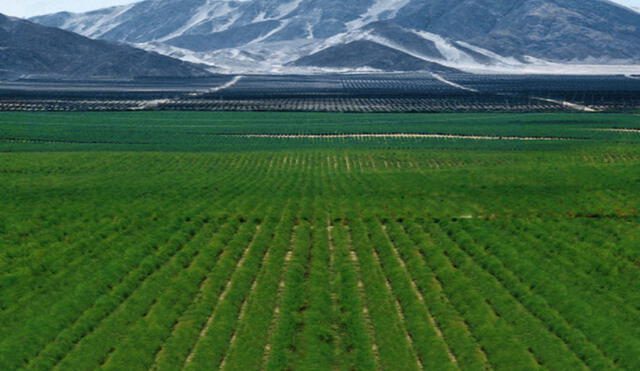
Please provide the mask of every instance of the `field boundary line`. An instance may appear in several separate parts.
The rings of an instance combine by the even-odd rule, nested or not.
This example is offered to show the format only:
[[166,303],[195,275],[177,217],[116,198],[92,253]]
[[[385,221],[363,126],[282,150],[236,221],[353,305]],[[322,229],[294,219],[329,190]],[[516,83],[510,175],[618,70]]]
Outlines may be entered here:
[[[175,96],[177,97],[162,99],[145,100],[138,102],[138,106],[129,108],[129,111],[138,111],[151,110],[159,107],[164,104],[178,104],[185,103],[184,96]],[[204,95],[209,94],[215,93],[226,89],[231,87],[237,84],[240,80],[244,78],[243,74],[242,75],[234,76],[231,80],[219,86],[213,88],[201,90],[191,93],[187,94],[187,97],[194,98],[200,97]]]
[[[217,136],[228,137],[253,138],[292,139],[358,139],[379,138],[383,139],[387,138],[412,139],[456,139],[508,141],[575,141],[584,140],[584,138],[537,136],[482,135],[466,134],[440,133],[421,133],[400,132],[396,133],[350,133],[336,134],[332,133],[320,134],[286,134],[282,133],[264,134],[217,134]],[[348,156],[345,155],[346,164],[349,172],[351,163],[348,163]]]
[[589,130],[594,131],[614,132],[628,133],[636,133],[640,134],[640,128],[595,128]]
[[577,111],[593,113],[600,112],[602,111],[595,109],[588,106],[570,102],[548,98],[538,97],[531,97],[531,99],[543,102],[558,104],[564,108],[568,108]]
[[442,76],[436,73],[431,73],[432,76],[437,80],[445,84],[455,88],[475,93],[480,93],[480,91],[476,89],[467,87],[448,80]]

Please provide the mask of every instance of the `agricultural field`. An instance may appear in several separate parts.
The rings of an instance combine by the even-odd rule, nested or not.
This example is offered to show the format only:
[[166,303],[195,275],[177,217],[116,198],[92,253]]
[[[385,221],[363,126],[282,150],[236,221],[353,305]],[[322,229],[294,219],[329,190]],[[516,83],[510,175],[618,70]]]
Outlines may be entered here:
[[494,75],[479,75],[464,73],[451,73],[440,76],[427,73],[382,73],[376,74],[264,75],[218,75],[207,78],[188,79],[176,78],[143,78],[132,81],[55,81],[21,80],[0,83],[0,111],[199,111],[234,111],[387,113],[543,112],[573,112],[587,110],[597,112],[634,112],[640,110],[640,80],[631,76]]
[[178,112],[50,113],[0,112],[0,370],[488,370],[640,370],[640,117],[636,114],[377,114]]

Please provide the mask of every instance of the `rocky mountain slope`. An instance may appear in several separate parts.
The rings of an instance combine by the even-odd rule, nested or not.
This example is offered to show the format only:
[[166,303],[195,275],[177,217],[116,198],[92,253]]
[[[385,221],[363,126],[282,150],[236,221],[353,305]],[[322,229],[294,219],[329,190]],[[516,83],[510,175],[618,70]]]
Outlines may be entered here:
[[184,77],[209,75],[206,70],[200,66],[129,46],[106,41],[94,40],[69,32],[32,23],[0,14],[0,78],[15,78],[23,76],[36,77],[87,78],[108,78],[127,79],[140,76],[177,76]]
[[[344,63],[326,58],[315,58],[315,67],[329,68],[348,65],[389,70],[403,69],[403,63],[413,58],[450,67],[515,66],[543,61],[563,63],[636,63],[640,61],[640,13],[605,0],[285,0],[147,0],[135,4],[110,8],[82,14],[61,13],[33,18],[35,22],[72,31],[94,38],[132,43],[147,49],[191,61],[202,61],[236,70],[277,71],[302,65],[309,66],[309,57],[325,50],[345,51],[345,46],[357,41],[367,41],[354,45],[369,46],[361,50],[361,60]],[[384,49],[395,49],[389,63],[372,65],[366,62],[372,60]]]

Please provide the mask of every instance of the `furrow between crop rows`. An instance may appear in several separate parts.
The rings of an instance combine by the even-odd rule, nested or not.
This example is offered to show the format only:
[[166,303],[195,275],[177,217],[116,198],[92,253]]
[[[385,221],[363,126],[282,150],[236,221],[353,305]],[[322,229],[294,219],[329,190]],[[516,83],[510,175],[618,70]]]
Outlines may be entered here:
[[[37,356],[30,361],[28,367],[35,369],[54,367],[66,357],[74,348],[78,347],[82,340],[97,330],[102,323],[122,307],[134,293],[138,291],[152,278],[169,264],[174,261],[176,256],[188,248],[193,240],[202,236],[197,230],[192,229],[187,233],[172,236],[170,240],[158,247],[153,254],[149,255],[140,261],[139,265],[125,275],[119,282],[114,285],[90,307],[80,314],[71,325],[57,335],[54,341],[49,343]],[[201,228],[210,227],[208,223],[204,223]]]
[[352,233],[352,242],[364,289],[365,297],[376,336],[376,343],[379,347],[379,354],[382,369],[389,369],[398,366],[409,369],[419,369],[418,358],[412,346],[412,342],[408,340],[408,336],[400,315],[396,309],[396,302],[391,293],[386,286],[386,279],[376,263],[365,225],[356,217],[349,217],[349,226]]
[[[190,266],[199,255],[203,240],[199,239],[187,244],[152,275],[148,276],[135,292],[128,296],[126,300],[112,312],[92,331],[81,339],[71,351],[56,365],[56,369],[95,367],[99,365],[105,365],[116,350],[116,343],[140,318],[145,316],[158,305],[158,295],[162,292],[167,281],[179,276],[185,266]],[[92,357],[85,356],[86,351],[91,353]]]
[[383,224],[381,227],[386,240],[390,245],[392,254],[400,265],[403,271],[407,273],[408,279],[415,294],[426,309],[426,316],[428,319],[429,323],[433,328],[437,335],[444,345],[448,356],[457,369],[459,367],[459,363],[456,357],[451,350],[446,341],[440,327],[434,318],[428,307],[424,297],[418,288],[415,281],[409,271],[405,262],[401,258],[388,233],[387,226]]
[[230,264],[234,266],[230,271],[221,290],[214,301],[215,305],[209,314],[200,329],[194,343],[185,360],[184,365],[185,368],[191,366],[193,359],[196,355],[199,347],[204,346],[200,344],[206,340],[218,312],[219,307],[223,304],[232,286],[237,273],[242,267],[252,249],[253,245],[262,229],[262,224],[254,224],[250,230],[242,230],[240,236],[242,237],[237,243],[232,246],[227,246],[227,251],[231,251],[228,253],[238,259],[236,260],[232,258],[235,262]]
[[246,306],[246,311],[243,319],[239,321],[236,340],[230,346],[221,369],[238,370],[260,369],[261,362],[263,361],[264,349],[268,344],[275,309],[282,291],[279,287],[283,277],[287,270],[287,265],[290,260],[291,244],[293,229],[293,216],[290,208],[283,208],[283,215],[275,231],[275,235],[269,247],[268,255],[265,259],[265,267]]
[[400,259],[414,281],[417,290],[423,298],[428,311],[432,313],[434,321],[446,340],[450,350],[455,356],[456,361],[475,369],[493,369],[484,349],[462,315],[452,304],[443,289],[443,285],[434,272],[425,262],[418,246],[409,237],[403,225],[394,221],[387,230],[388,235],[393,247],[394,253]]

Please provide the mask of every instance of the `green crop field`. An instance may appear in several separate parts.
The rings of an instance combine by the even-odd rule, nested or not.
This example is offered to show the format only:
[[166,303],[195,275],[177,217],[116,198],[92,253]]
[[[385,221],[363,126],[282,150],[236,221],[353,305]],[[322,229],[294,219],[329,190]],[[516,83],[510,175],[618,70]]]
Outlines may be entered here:
[[640,369],[640,116],[629,114],[496,114],[388,115],[140,112],[132,113],[0,113],[0,370],[433,370],[577,370]]

